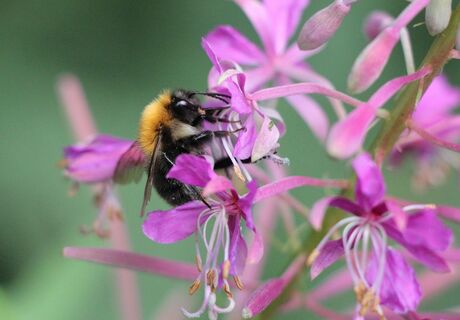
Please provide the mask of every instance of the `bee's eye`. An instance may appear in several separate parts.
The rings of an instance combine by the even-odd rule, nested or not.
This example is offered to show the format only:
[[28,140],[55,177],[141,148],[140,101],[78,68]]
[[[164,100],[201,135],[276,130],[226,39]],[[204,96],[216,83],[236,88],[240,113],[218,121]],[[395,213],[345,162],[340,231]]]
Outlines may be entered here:
[[187,106],[188,104],[188,102],[184,100],[181,100],[177,102],[176,105],[176,106],[180,107],[178,106],[184,107],[182,106]]

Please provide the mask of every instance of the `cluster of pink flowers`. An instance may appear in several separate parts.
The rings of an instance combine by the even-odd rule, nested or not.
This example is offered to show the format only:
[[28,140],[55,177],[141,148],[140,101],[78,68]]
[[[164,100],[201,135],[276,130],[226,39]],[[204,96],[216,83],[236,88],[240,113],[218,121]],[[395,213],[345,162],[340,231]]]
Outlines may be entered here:
[[[234,0],[250,20],[260,39],[261,48],[231,26],[219,26],[202,38],[202,46],[212,65],[208,79],[209,92],[216,92],[227,98],[230,108],[224,111],[229,121],[216,129],[232,131],[232,135],[221,139],[207,155],[183,154],[177,158],[167,177],[198,188],[207,202],[194,201],[166,210],[149,212],[142,224],[144,235],[156,243],[171,244],[195,234],[195,266],[148,256],[108,249],[65,248],[65,256],[191,280],[190,295],[203,288],[203,300],[197,311],[182,310],[185,317],[196,318],[207,312],[209,319],[217,319],[219,315],[239,311],[244,318],[250,318],[262,312],[286,290],[299,273],[309,267],[312,279],[344,256],[349,281],[344,286],[354,288],[356,297],[355,320],[373,316],[382,319],[399,315],[412,319],[421,319],[416,311],[424,295],[411,262],[416,261],[435,272],[448,273],[452,269],[448,253],[453,251],[453,233],[442,219],[460,222],[460,209],[429,203],[416,203],[387,195],[380,159],[374,160],[364,146],[370,130],[382,119],[392,121],[392,113],[383,108],[392,97],[411,84],[418,84],[419,89],[412,114],[405,119],[405,127],[390,154],[390,162],[395,168],[407,157],[414,163],[414,185],[420,190],[440,184],[450,168],[460,170],[460,145],[455,144],[460,132],[460,121],[456,107],[460,107],[460,88],[450,85],[445,75],[436,75],[432,65],[426,63],[416,71],[407,26],[426,7],[426,22],[429,33],[435,35],[447,28],[451,12],[450,1],[412,0],[397,18],[380,11],[371,13],[365,23],[364,31],[370,42],[355,61],[348,79],[349,89],[355,93],[367,90],[380,76],[396,44],[402,43],[407,72],[388,81],[373,92],[366,102],[336,90],[330,82],[307,63],[307,58],[322,51],[358,0],[335,0],[306,21],[295,43],[291,44],[308,0]],[[285,98],[323,145],[326,152],[339,160],[350,159],[355,179],[346,180],[291,176],[287,172],[288,159],[276,154],[287,126],[277,110],[278,98]],[[64,149],[64,173],[74,182],[98,186],[99,204],[102,213],[111,211],[105,208],[120,207],[113,190],[115,171],[121,158],[136,141],[105,135],[95,135]],[[273,217],[278,213],[283,217],[287,230],[292,231],[293,212],[299,212],[315,233],[323,235],[312,252],[302,251],[281,276],[262,283],[258,275],[264,263],[264,246],[270,244]],[[317,292],[324,286],[332,296],[342,283],[333,276],[311,292],[290,292],[279,311],[306,307],[326,318],[341,318],[338,314],[324,308],[319,302],[328,296]],[[309,187],[338,189],[338,195],[318,199],[309,209],[298,199],[286,193],[293,188]],[[214,172],[215,154],[228,156],[234,168],[225,176]],[[352,215],[335,221],[335,225],[326,230],[323,223],[331,206]],[[318,94],[328,98],[337,118],[332,120],[310,94]],[[62,97],[70,97],[72,88],[61,86]],[[143,154],[132,154],[139,163],[145,161]],[[254,163],[262,158],[266,165],[263,169]],[[100,216],[93,230],[100,234]],[[435,78],[424,92],[424,82]],[[458,53],[452,48],[452,58]],[[74,117],[71,122],[83,121]],[[244,164],[248,158],[253,164]]]

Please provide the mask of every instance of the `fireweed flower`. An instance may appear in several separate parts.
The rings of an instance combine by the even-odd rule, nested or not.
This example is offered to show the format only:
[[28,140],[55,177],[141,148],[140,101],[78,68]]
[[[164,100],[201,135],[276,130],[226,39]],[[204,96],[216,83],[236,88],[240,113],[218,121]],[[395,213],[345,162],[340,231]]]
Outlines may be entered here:
[[[414,112],[411,117],[411,124],[416,126],[434,135],[438,138],[446,141],[451,140],[455,140],[458,136],[460,128],[460,118],[456,114],[457,108],[460,107],[460,88],[450,85],[445,75],[441,75],[435,78],[417,105]],[[460,158],[454,153],[445,150],[424,139],[414,131],[408,128],[401,136],[396,144],[391,156],[392,164],[397,165],[401,162],[402,158],[408,155],[414,155],[416,163],[415,174],[413,180],[413,186],[422,190],[431,185],[436,185],[442,183],[450,167],[460,169]]]
[[390,55],[400,38],[401,30],[422,10],[428,5],[429,0],[413,0],[407,7],[394,21],[391,25],[384,29],[361,53],[356,60],[353,66],[348,79],[348,86],[351,91],[357,93],[364,91],[374,83],[378,78],[386,65]]
[[92,183],[107,182],[113,178],[117,164],[120,158],[132,145],[134,141],[107,135],[99,135],[87,143],[72,145],[64,148],[64,175],[76,182],[90,184]]
[[[404,247],[416,260],[437,272],[449,272],[449,266],[439,253],[447,249],[453,240],[453,233],[437,218],[434,205],[411,205],[400,207],[396,203],[385,199],[385,187],[382,174],[368,154],[362,154],[353,161],[353,168],[357,176],[354,201],[341,197],[327,197],[317,202],[312,209],[310,217],[313,226],[320,229],[327,206],[337,207],[354,215],[340,221],[331,228],[310,257],[312,279],[343,255],[353,281],[357,300],[357,318],[364,317],[369,311],[377,313],[380,317],[384,317],[381,304],[398,313],[406,313],[416,309],[421,299],[421,291],[413,269],[395,249],[389,248],[388,237]],[[341,240],[328,240],[339,229],[343,229]]]
[[[288,0],[284,1],[272,0],[266,0],[262,2],[257,0],[236,0],[236,2],[246,14],[260,38],[263,46],[262,50],[237,30],[230,26],[219,26],[208,34],[205,38],[219,59],[233,62],[239,65],[244,70],[246,77],[246,92],[252,92],[270,82],[277,84],[288,84],[293,81],[313,81],[332,87],[329,81],[314,71],[304,60],[319,50],[300,51],[295,43],[288,47],[289,40],[293,35],[301,17],[302,12],[309,2],[308,0]],[[305,95],[285,98],[291,104],[319,139],[323,141],[326,137],[328,126],[328,119],[321,107],[312,99]],[[336,101],[331,101],[336,109],[343,113],[340,104]]]
[[[229,276],[233,276],[236,286],[241,290],[243,285],[239,277],[248,258],[249,262],[257,262],[263,253],[263,243],[254,226],[251,210],[252,204],[257,188],[254,181],[247,185],[249,192],[241,197],[227,178],[215,174],[213,170],[213,164],[205,158],[191,155],[182,155],[177,158],[174,166],[168,174],[168,178],[173,178],[185,183],[203,188],[203,195],[209,203],[209,207],[202,202],[194,201],[166,211],[155,211],[150,213],[143,224],[143,230],[146,236],[155,242],[164,243],[174,243],[196,233],[196,257],[197,267],[200,273],[190,288],[191,295],[204,283],[204,300],[199,310],[193,313],[183,310],[184,314],[189,318],[198,317],[207,309],[210,319],[217,319],[217,314],[230,312],[234,307],[234,302],[228,281]],[[255,234],[253,245],[249,251],[240,229],[241,220],[245,222],[247,228]],[[229,302],[227,306],[221,307],[216,304],[216,290],[221,288],[227,296]],[[202,261],[198,236],[203,243],[206,252],[204,265]],[[216,197],[210,199],[211,194]]]
[[[242,124],[244,131],[239,132],[234,143],[230,138],[222,139],[223,148],[234,164],[235,169],[242,171],[248,180],[252,180],[242,165],[241,160],[250,159],[254,162],[263,158],[270,158],[280,163],[288,163],[288,159],[283,159],[275,155],[278,145],[278,139],[285,129],[280,116],[275,113],[266,111],[258,106],[256,102],[248,99],[245,86],[246,84],[246,74],[239,70],[232,62],[220,60],[215,53],[210,43],[203,39],[202,44],[203,48],[210,59],[213,65],[215,72],[210,78],[210,83],[211,91],[215,91],[227,94],[230,98],[230,110],[227,110],[226,115],[233,123],[238,122]],[[235,131],[230,122],[226,130]],[[281,120],[276,122],[271,117]],[[222,126],[218,128],[222,131]]]

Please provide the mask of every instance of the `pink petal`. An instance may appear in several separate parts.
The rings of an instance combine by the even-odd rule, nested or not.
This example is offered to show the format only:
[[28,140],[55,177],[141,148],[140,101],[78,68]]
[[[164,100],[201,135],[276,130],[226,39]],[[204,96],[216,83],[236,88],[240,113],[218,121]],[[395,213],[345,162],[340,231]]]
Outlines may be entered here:
[[385,194],[385,186],[382,173],[368,153],[362,153],[353,160],[352,165],[357,177],[357,180],[355,192],[357,202],[369,210],[383,201],[383,198]]
[[103,182],[112,179],[118,162],[121,157],[132,145],[133,141],[106,135],[100,135],[88,143],[69,146],[64,149],[64,155],[66,162],[65,174],[72,179],[78,182],[91,183]]
[[[199,215],[208,208],[201,202],[193,201],[166,211],[154,211],[149,213],[142,226],[144,234],[150,239],[156,242],[165,244],[172,243],[185,239],[197,230],[197,224]],[[200,224],[206,220],[207,216],[205,216],[201,219]]]
[[262,87],[274,77],[275,70],[271,65],[265,65],[251,69],[245,70],[246,79],[245,88],[245,92],[254,92]]
[[259,232],[254,231],[254,236],[253,241],[250,247],[249,248],[248,259],[248,263],[253,264],[255,264],[259,262],[263,256],[264,252],[264,244],[262,236],[258,233]]
[[254,28],[259,36],[268,54],[272,54],[275,52],[275,48],[273,36],[271,31],[272,29],[272,25],[266,9],[260,1],[256,0],[234,0],[240,7],[244,12],[252,24]]
[[344,255],[343,240],[341,239],[336,240],[328,241],[321,249],[318,256],[314,260],[310,270],[310,276],[312,280],[316,278],[320,273],[331,265]]
[[205,186],[202,193],[204,197],[207,197],[213,194],[224,191],[234,189],[232,182],[225,177],[223,176],[215,175]]
[[188,154],[182,154],[177,157],[173,166],[167,174],[167,178],[171,178],[176,179],[186,184],[198,186],[203,187],[212,179],[216,176],[215,172],[213,170],[213,166],[212,159],[194,155]]
[[455,86],[450,85],[446,76],[440,75],[435,78],[421,99],[412,115],[412,119],[421,125],[427,126],[435,123],[450,116],[454,109],[455,108],[460,106],[460,88]]
[[277,0],[265,0],[264,4],[267,10],[271,24],[275,48],[275,52],[279,54],[284,52],[290,38],[296,30],[305,7],[309,4],[309,0],[285,0],[281,1]]
[[393,220],[400,231],[404,231],[405,227],[406,229],[408,216],[401,207],[401,206],[394,202],[390,200],[387,200],[386,203],[388,210],[392,215]]
[[68,258],[89,261],[109,265],[116,267],[125,268],[137,271],[150,273],[166,277],[188,280],[193,280],[197,277],[198,273],[195,265],[190,264],[177,261],[162,259],[156,257],[143,255],[125,251],[101,248],[65,247],[63,253],[64,256]]
[[349,158],[360,150],[363,143],[370,124],[371,124],[375,117],[376,113],[376,109],[366,104],[364,104],[352,111],[345,119],[341,120],[332,127],[326,143],[326,146],[329,154],[334,157],[341,159]]
[[265,60],[264,54],[259,49],[256,45],[249,40],[237,30],[230,26],[219,26],[205,36],[206,41],[212,46],[214,52],[220,59],[225,60],[233,61],[240,64],[244,64],[255,65],[260,63]]
[[[398,313],[406,313],[410,311],[415,311],[421,300],[422,294],[419,283],[416,278],[416,274],[412,267],[406,262],[401,254],[394,250],[389,248],[386,252],[386,261],[384,276],[381,287],[380,294],[381,303],[392,310]],[[366,276],[370,281],[372,283],[376,276],[377,270],[377,259],[374,257],[371,262],[368,270]]]
[[278,141],[280,135],[278,129],[272,120],[264,115],[264,120],[257,136],[254,142],[251,157],[252,163],[272,153],[279,146]]
[[246,130],[240,134],[234,148],[233,152],[234,156],[240,159],[247,159],[251,157],[252,151],[257,135],[256,127],[254,117],[254,115],[249,115],[244,125]]

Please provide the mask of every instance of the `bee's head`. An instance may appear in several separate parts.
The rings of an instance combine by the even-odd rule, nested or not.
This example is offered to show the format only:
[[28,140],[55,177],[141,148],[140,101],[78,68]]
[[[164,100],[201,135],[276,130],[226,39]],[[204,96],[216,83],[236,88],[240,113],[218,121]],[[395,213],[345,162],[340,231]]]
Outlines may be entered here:
[[174,119],[177,119],[185,123],[192,125],[199,123],[199,120],[202,119],[205,112],[201,107],[199,99],[196,96],[194,92],[183,90],[174,90],[171,96],[170,111]]

